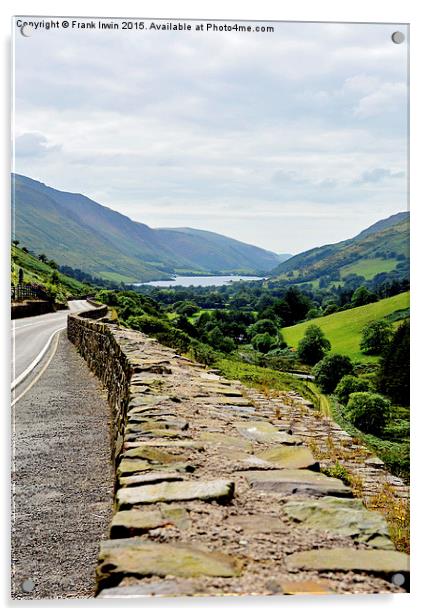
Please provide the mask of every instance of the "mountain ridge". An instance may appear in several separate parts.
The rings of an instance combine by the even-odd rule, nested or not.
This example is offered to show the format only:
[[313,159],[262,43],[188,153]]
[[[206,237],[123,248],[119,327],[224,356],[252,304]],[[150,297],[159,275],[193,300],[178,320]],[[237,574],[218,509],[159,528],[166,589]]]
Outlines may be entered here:
[[12,174],[12,203],[15,215],[15,236],[34,251],[49,253],[60,265],[68,265],[111,280],[122,280],[126,282],[140,282],[168,277],[183,273],[206,274],[267,274],[280,262],[280,257],[273,252],[212,232],[194,229],[152,228],[145,224],[132,219],[81,194],[58,190],[38,181],[19,174]]
[[409,212],[400,212],[385,219],[380,220],[351,238],[346,240],[313,248],[293,256],[282,263],[273,270],[270,275],[271,279],[288,280],[293,283],[310,282],[327,275],[332,280],[340,280],[341,275],[345,276],[351,274],[362,275],[367,273],[371,278],[377,273],[392,271],[398,261],[404,262],[409,260]]

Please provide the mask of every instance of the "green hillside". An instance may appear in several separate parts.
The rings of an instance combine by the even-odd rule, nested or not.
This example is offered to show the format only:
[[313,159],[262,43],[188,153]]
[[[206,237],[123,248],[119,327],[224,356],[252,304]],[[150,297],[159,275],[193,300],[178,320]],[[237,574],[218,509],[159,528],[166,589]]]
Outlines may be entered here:
[[59,297],[62,301],[68,297],[89,294],[93,289],[89,285],[82,283],[71,277],[63,274],[59,272],[48,264],[41,261],[38,258],[16,246],[11,246],[11,255],[12,269],[11,276],[12,284],[17,284],[19,279],[19,270],[23,269],[23,283],[34,283],[46,288],[52,288],[52,277],[57,278],[55,285]]
[[[319,326],[330,341],[332,346],[331,352],[348,355],[352,360],[364,362],[373,362],[378,361],[376,357],[365,355],[359,350],[362,328],[371,321],[389,317],[398,311],[405,311],[409,306],[409,292],[406,292],[374,303],[340,312],[323,317],[316,318],[306,322],[282,329],[284,339],[290,347],[296,348],[309,324],[314,324]],[[395,324],[399,322],[392,320]]]
[[379,221],[353,238],[334,244],[317,247],[290,258],[273,270],[272,275],[273,280],[288,281],[293,284],[311,282],[316,288],[321,280],[324,288],[333,283],[337,284],[348,276],[353,275],[363,276],[367,280],[371,280],[376,274],[394,272],[401,278],[409,273],[409,212],[401,212],[386,219]]
[[273,253],[218,234],[192,229],[153,229],[99,204],[83,195],[56,190],[22,175],[12,175],[12,200],[15,224],[15,237],[37,253],[44,252],[57,261],[59,265],[67,265],[110,280],[129,282],[140,282],[158,279],[172,278],[175,273],[220,274],[236,273],[245,274],[260,274],[270,272],[281,260],[279,256]]

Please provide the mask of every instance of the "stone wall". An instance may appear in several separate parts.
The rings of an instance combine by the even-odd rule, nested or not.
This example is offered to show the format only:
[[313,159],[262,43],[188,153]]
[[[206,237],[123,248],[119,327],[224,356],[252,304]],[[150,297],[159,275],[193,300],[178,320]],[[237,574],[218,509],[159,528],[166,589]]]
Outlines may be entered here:
[[17,303],[11,303],[11,318],[14,319],[29,317],[43,314],[53,312],[54,310],[53,304],[51,302],[42,300],[28,300],[28,301]]
[[112,456],[115,464],[122,449],[127,413],[127,408],[129,396],[129,386],[132,373],[132,364],[120,347],[114,335],[114,326],[98,320],[106,317],[109,309],[105,306],[99,306],[82,312],[77,315],[72,314],[68,315],[68,325],[67,330],[69,339],[77,348],[86,361],[91,371],[97,376],[108,391],[108,399],[112,412],[111,434],[112,442]]
[[[391,477],[368,452],[328,418],[319,418],[313,408],[295,392],[286,392],[282,397],[270,398],[189,360],[143,334],[106,322],[105,306],[68,317],[68,336],[106,387],[112,412],[112,449],[116,467],[115,507],[108,540],[101,543],[97,571],[97,590],[99,598],[192,595],[299,594],[400,592],[409,585],[408,556],[395,550],[382,514],[366,509],[363,490],[390,484],[405,497],[406,488],[400,480]],[[338,479],[319,472],[326,466],[324,454],[316,461],[316,451],[323,452],[327,452],[345,463],[351,462],[353,472],[360,473],[359,493]],[[309,447],[313,438],[317,448]]]

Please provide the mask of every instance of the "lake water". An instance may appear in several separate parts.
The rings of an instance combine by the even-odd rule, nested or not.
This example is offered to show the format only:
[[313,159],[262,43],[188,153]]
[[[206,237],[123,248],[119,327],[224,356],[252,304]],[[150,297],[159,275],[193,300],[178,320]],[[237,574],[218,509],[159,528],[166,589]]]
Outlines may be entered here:
[[227,275],[229,276],[178,276],[173,280],[162,280],[147,282],[147,283],[134,284],[134,286],[141,286],[142,284],[146,284],[152,286],[165,287],[182,286],[186,287],[193,286],[201,286],[205,287],[210,286],[220,286],[238,281],[248,281],[261,280],[261,277],[251,276]]

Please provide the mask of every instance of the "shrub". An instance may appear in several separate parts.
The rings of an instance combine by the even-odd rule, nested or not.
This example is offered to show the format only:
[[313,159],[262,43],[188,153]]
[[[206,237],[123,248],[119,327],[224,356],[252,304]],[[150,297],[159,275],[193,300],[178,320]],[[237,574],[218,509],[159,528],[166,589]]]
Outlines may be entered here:
[[267,353],[273,348],[277,346],[277,338],[272,337],[269,333],[262,334],[257,334],[252,338],[251,343],[254,349],[262,353]]
[[320,311],[319,308],[315,307],[316,308],[312,308],[307,312],[306,319],[308,320],[313,319],[322,315],[321,309]]
[[338,311],[339,307],[334,303],[330,304],[329,304],[324,308],[323,315],[323,316],[327,316],[334,313]]
[[375,435],[381,434],[391,410],[391,405],[389,401],[379,394],[364,392],[355,392],[350,395],[348,404],[346,410],[346,417],[355,427],[362,431]]
[[330,342],[319,327],[315,325],[311,325],[307,327],[304,336],[298,344],[298,354],[300,361],[310,365],[313,365],[319,362],[324,356],[326,351],[330,350],[331,346]]
[[337,397],[339,402],[344,405],[347,405],[349,398],[350,394],[357,392],[363,392],[370,391],[370,387],[368,383],[362,379],[349,374],[347,374],[340,380],[334,392]]
[[363,328],[360,346],[361,351],[366,354],[377,355],[382,353],[390,341],[392,334],[392,326],[384,320],[377,320],[379,321],[374,321],[368,324]]
[[336,463],[330,467],[326,468],[322,470],[323,474],[327,475],[327,476],[342,480],[346,485],[350,485],[350,474],[348,470],[344,466],[338,462],[334,462]]
[[313,371],[316,382],[320,387],[323,393],[332,393],[343,376],[353,373],[353,366],[349,357],[338,354],[331,354],[324,358],[314,366]]
[[153,334],[166,331],[171,328],[168,323],[159,318],[143,314],[138,316],[131,316],[128,318],[126,323],[128,327],[138,330],[147,334]]
[[189,349],[189,355],[193,360],[206,365],[210,365],[214,363],[220,356],[209,345],[193,340]]
[[260,362],[259,362],[261,366],[267,367],[279,371],[286,372],[294,369],[296,360],[296,353],[287,348],[275,348],[260,358]]
[[[144,312],[137,298],[134,298],[129,296],[119,295],[117,298],[118,311],[121,319],[125,321],[134,316],[140,315]],[[134,328],[138,330],[138,327]]]
[[117,292],[115,291],[101,289],[103,290],[99,290],[96,294],[96,299],[100,301],[102,304],[106,304],[110,306],[117,306],[118,304],[118,299]]
[[170,327],[166,329],[166,330],[154,333],[155,336],[160,343],[166,346],[170,347],[174,349],[180,353],[184,353],[188,351],[191,345],[192,341],[190,336],[184,332],[174,327]]

